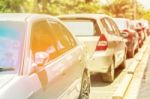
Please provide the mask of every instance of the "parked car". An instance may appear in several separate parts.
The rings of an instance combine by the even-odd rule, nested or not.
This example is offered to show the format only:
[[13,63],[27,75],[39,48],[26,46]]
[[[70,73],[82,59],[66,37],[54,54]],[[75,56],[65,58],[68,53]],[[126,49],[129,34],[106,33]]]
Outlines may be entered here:
[[145,34],[144,29],[141,22],[138,20],[131,20],[131,29],[133,29],[138,33],[139,39],[139,45],[141,48],[146,37],[146,32]]
[[113,18],[119,28],[119,29],[121,33],[122,37],[124,37],[125,41],[126,39],[127,51],[127,57],[130,58],[134,57],[135,53],[138,52],[139,44],[139,40],[138,42],[139,37],[137,32],[134,30],[130,28],[130,20],[129,19],[121,18]]
[[119,67],[120,66],[125,67],[126,53],[126,47],[125,43],[120,35],[120,30],[119,32],[118,28],[112,18],[104,14],[75,14],[71,15],[66,15],[58,16],[68,27],[72,33],[74,33],[79,40],[79,41],[84,42],[87,48],[88,58],[88,68],[91,74],[91,75],[97,73],[104,73],[102,76],[103,80],[108,82],[112,82],[114,79],[115,68]]
[[[78,95],[80,99],[84,98],[85,99],[89,98],[90,86],[90,76],[88,71],[86,67],[86,55],[84,50],[84,46],[77,41],[72,34],[63,24],[60,20],[51,16],[46,15],[34,14],[0,14],[0,99],[60,99],[73,99],[78,97]],[[76,92],[76,94],[73,93]]]
[[140,20],[140,22],[141,22],[143,26],[143,31],[146,33],[147,37],[150,33],[150,22],[147,20]]

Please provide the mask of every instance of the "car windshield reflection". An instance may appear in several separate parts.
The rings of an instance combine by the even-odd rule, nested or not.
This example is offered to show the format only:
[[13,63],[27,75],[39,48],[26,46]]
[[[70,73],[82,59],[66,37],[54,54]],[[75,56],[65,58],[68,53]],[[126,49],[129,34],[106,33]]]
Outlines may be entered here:
[[19,53],[21,53],[23,42],[22,44],[23,39],[22,41],[22,36],[24,31],[23,30],[23,23],[19,22],[0,22],[0,72],[3,71],[17,71],[17,70],[19,66],[21,61],[21,56],[23,56]]

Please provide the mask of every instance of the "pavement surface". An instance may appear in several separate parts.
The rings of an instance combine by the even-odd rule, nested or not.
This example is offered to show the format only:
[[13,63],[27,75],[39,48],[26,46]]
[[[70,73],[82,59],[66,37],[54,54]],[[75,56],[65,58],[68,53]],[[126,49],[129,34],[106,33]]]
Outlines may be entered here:
[[[126,64],[127,64],[125,69],[121,69],[119,68],[115,70],[115,79],[112,83],[108,83],[104,82],[103,81],[101,78],[101,74],[93,75],[91,78],[91,87],[92,85],[90,95],[90,99],[112,99],[112,97],[114,93],[118,87],[119,83],[120,84],[124,77],[127,72],[127,70],[131,64],[136,60],[132,58],[131,58],[126,60]],[[138,56],[140,56],[140,54],[135,55]]]
[[[131,67],[135,61],[140,63],[139,63],[137,67],[139,67],[138,72],[135,76],[138,77],[138,75],[140,75],[140,77],[142,76],[143,77],[142,73],[140,73],[140,64],[142,66],[142,64],[147,63],[146,61],[144,61],[144,58],[145,56],[142,55],[145,53],[145,50],[147,49],[147,47],[149,45],[149,42],[146,42],[142,48],[139,49],[138,53],[134,56],[134,58],[131,58],[126,60],[126,64],[127,64],[125,69],[120,69],[120,68],[116,69],[116,71],[115,71],[115,80],[112,83],[107,83],[102,81],[101,76],[100,74],[98,74],[91,77],[91,92],[90,92],[90,99],[112,99],[113,95],[119,86],[119,85],[122,81],[124,78],[128,71],[129,67]],[[149,79],[147,79],[149,81],[149,83],[147,82],[147,87],[149,85],[149,89],[148,89],[149,90],[149,94],[150,94],[150,76]],[[143,97],[143,94],[141,94],[141,95],[139,94],[139,96],[138,96],[139,98],[138,99],[150,99],[150,98],[140,98]],[[149,73],[147,72],[147,75],[150,75],[150,67],[148,69],[145,70],[149,71]],[[124,99],[133,99],[133,98],[129,98],[129,97],[128,98],[124,98]],[[150,65],[150,59],[149,59],[149,65]],[[141,91],[145,90],[145,89],[141,89]],[[136,83],[136,80],[133,82]],[[132,91],[135,90],[132,88]],[[147,76],[147,78],[149,77]],[[128,91],[130,93],[130,91]],[[135,97],[134,99],[136,99]],[[146,77],[146,76],[143,76]],[[145,80],[145,79],[142,79]],[[144,81],[143,82],[144,83]],[[131,93],[132,94],[132,92]],[[147,58],[148,59],[148,58]],[[143,61],[142,60],[143,60]],[[142,62],[141,61],[142,61]],[[133,85],[133,84],[132,84]],[[131,86],[132,87],[132,86]],[[143,87],[143,86],[142,86]],[[128,93],[127,93],[128,94]],[[136,93],[137,94],[137,93]],[[148,95],[148,94],[147,94]]]
[[138,94],[137,99],[150,99],[150,56],[148,62],[148,63],[143,76],[140,88]]

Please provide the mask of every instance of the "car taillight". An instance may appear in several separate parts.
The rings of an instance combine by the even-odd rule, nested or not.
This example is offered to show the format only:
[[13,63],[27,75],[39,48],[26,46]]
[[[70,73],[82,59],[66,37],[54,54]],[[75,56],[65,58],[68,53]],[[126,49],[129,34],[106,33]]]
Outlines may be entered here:
[[107,39],[106,38],[104,34],[101,34],[99,39],[97,43],[96,50],[97,51],[102,51],[107,49],[108,45]]

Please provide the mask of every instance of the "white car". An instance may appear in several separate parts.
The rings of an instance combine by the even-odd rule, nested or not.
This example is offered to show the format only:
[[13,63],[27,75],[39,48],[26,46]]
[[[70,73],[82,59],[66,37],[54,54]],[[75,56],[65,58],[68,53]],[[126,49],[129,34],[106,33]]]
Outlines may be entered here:
[[120,36],[120,32],[117,27],[115,22],[112,19],[112,18],[104,14],[73,14],[71,15],[66,15],[58,16],[58,18],[60,18],[76,36],[79,40],[85,44],[87,48],[88,58],[89,59],[88,62],[87,66],[91,74],[96,73],[104,73],[104,75],[102,77],[104,81],[111,82],[114,80],[115,69],[120,66],[125,67],[126,53],[126,45],[124,41],[123,37]]
[[61,21],[56,18],[47,15],[31,14],[0,14],[0,99],[68,99],[81,98],[88,99],[90,90],[90,77],[88,71],[85,66],[86,66],[86,62],[85,53],[83,48],[84,46],[79,43],[62,23]]

